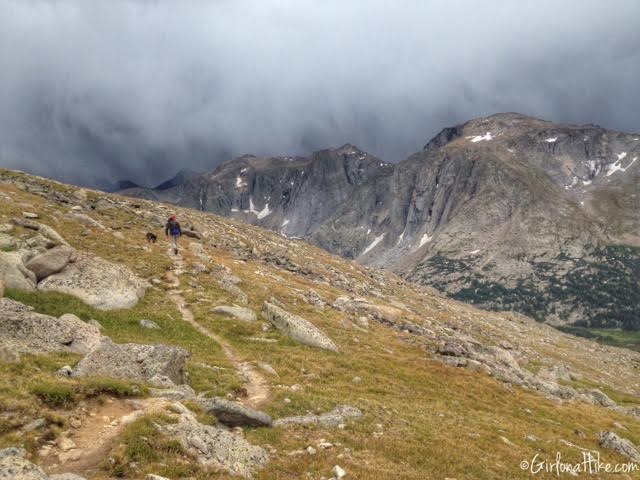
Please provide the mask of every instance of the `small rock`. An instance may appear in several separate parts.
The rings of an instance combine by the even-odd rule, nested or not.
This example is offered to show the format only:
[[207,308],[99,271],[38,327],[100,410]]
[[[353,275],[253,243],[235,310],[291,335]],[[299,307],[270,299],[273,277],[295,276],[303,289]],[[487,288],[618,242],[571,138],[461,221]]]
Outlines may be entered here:
[[122,417],[121,417],[120,421],[122,425],[127,425],[132,423],[143,415],[144,412],[141,410],[137,410],[129,414]]
[[309,455],[313,455],[317,453],[317,451],[314,447],[310,446],[308,446],[306,450]]
[[28,432],[34,431],[42,428],[46,427],[47,423],[46,419],[42,418],[38,418],[30,422],[22,428],[23,431]]
[[352,380],[352,382],[358,384],[362,382],[362,380],[359,376],[355,376]]
[[345,423],[349,420],[357,421],[364,415],[358,408],[347,405],[341,405],[334,408],[332,411],[318,415],[314,414],[310,414],[299,416],[294,416],[281,418],[274,421],[274,427],[285,427],[289,425],[318,425],[329,428],[334,428],[341,424]]
[[48,456],[51,452],[52,448],[53,447],[49,445],[45,445],[39,449],[38,452],[38,456],[42,458],[44,458]]
[[248,308],[231,306],[226,306],[218,306],[211,309],[211,312],[220,315],[227,316],[243,321],[249,322],[253,322],[257,320],[257,314],[252,310]]
[[69,423],[72,428],[77,429],[81,428],[82,424],[82,423],[79,419],[74,417],[73,419],[72,417]]
[[505,444],[511,447],[516,447],[516,445],[507,438],[503,436],[499,436],[500,440]]
[[58,454],[58,458],[61,464],[67,463],[67,462],[71,461],[75,461],[79,460],[82,456],[82,452],[79,450],[71,450],[66,452],[62,452]]
[[166,477],[164,477],[154,474],[147,474],[145,478],[145,480],[171,480]]
[[357,318],[356,323],[359,327],[367,329],[369,326],[369,322],[368,318],[364,316],[361,316]]
[[155,322],[151,320],[146,319],[142,319],[139,323],[141,327],[148,329],[160,329],[160,326]]
[[56,441],[58,448],[65,452],[76,448],[76,445],[70,438],[66,437],[59,437]]
[[262,370],[269,374],[274,376],[279,377],[279,376],[276,370],[270,365],[264,362],[259,362],[258,365]]
[[337,480],[340,480],[346,476],[347,472],[342,468],[338,465],[335,465],[332,471],[336,477]]
[[22,212],[23,217],[27,219],[34,220],[39,218],[39,216],[37,213],[29,212]]
[[70,366],[66,365],[62,367],[56,372],[57,377],[58,376],[63,377],[69,377],[73,374],[73,370]]

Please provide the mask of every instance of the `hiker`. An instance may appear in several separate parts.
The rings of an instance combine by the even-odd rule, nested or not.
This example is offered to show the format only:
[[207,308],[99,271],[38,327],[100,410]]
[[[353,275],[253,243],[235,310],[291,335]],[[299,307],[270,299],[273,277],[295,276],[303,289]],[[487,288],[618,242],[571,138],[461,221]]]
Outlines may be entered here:
[[171,236],[171,240],[175,255],[179,254],[178,253],[178,239],[181,235],[181,228],[179,224],[176,219],[176,215],[172,215],[169,219],[165,227],[165,233],[167,237]]

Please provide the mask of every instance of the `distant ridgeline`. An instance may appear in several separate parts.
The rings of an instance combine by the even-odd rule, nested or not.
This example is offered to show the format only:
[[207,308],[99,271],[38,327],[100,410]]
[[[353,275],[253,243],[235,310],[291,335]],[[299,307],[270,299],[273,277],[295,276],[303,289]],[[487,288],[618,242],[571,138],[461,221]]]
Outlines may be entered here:
[[438,288],[455,298],[494,310],[515,310],[555,325],[640,329],[639,247],[640,215],[640,135],[611,131],[592,125],[563,125],[508,112],[444,129],[421,150],[400,163],[387,163],[351,145],[317,152],[307,157],[260,158],[248,155],[223,163],[212,173],[185,177],[161,189],[129,188],[120,193],[153,199],[220,214],[273,230],[291,238],[300,238],[363,264],[387,268],[412,281]]

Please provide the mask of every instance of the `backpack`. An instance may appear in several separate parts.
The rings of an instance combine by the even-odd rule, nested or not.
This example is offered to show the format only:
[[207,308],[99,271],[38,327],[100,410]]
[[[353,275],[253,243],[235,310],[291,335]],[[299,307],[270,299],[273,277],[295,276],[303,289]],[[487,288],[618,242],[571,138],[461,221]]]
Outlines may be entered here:
[[169,225],[169,231],[172,236],[176,236],[181,235],[181,230],[178,222],[174,221],[170,221],[168,227]]

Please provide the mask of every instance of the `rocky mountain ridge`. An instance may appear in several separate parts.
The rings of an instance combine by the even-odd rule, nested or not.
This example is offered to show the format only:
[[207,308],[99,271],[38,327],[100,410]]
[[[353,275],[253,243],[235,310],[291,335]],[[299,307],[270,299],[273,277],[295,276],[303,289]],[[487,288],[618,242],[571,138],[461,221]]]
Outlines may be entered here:
[[290,238],[300,238],[362,264],[385,267],[416,283],[433,286],[453,297],[493,310],[515,310],[556,325],[574,325],[640,329],[640,195],[640,135],[609,131],[594,125],[563,125],[511,113],[476,119],[459,126],[444,129],[419,152],[396,164],[384,162],[352,145],[314,153],[309,157],[241,157],[221,165],[214,172],[198,176],[167,190],[127,189],[123,193],[219,214],[277,231]]

